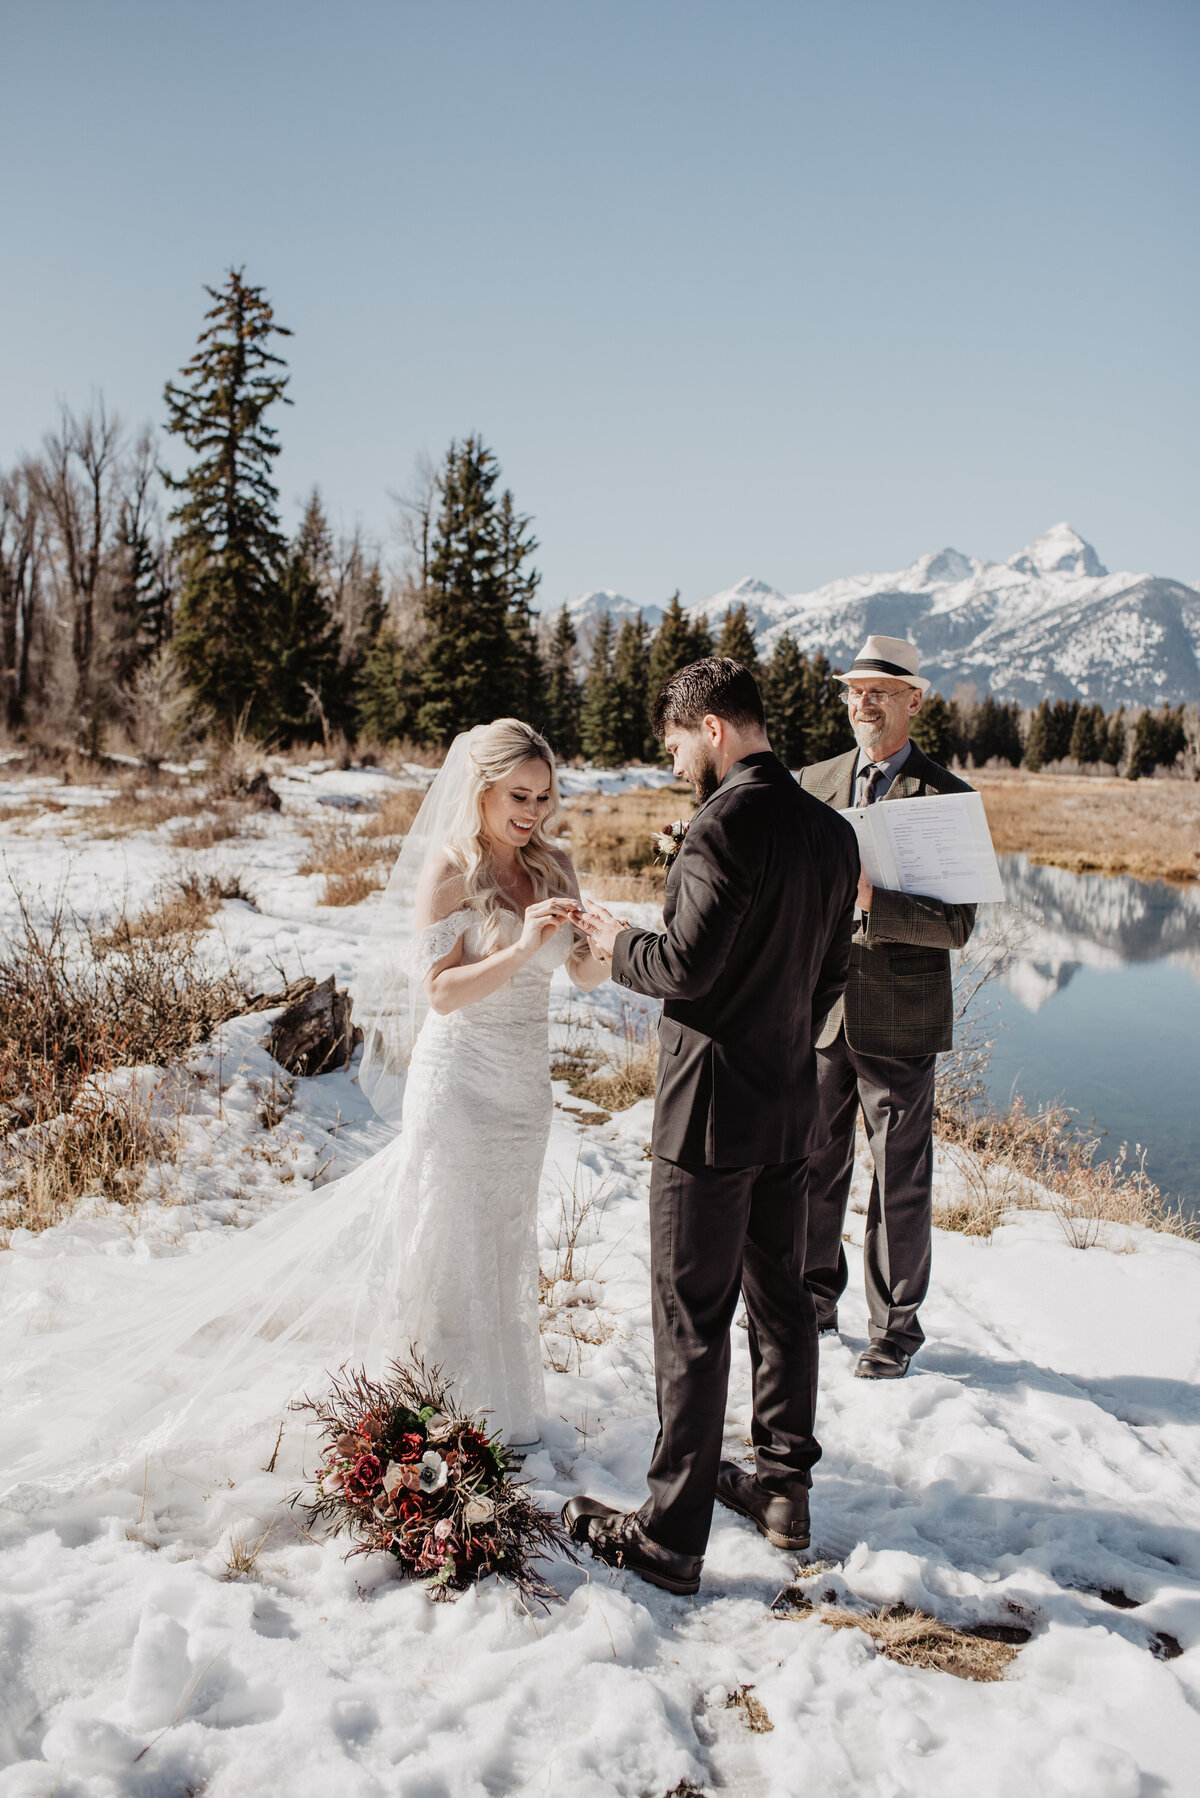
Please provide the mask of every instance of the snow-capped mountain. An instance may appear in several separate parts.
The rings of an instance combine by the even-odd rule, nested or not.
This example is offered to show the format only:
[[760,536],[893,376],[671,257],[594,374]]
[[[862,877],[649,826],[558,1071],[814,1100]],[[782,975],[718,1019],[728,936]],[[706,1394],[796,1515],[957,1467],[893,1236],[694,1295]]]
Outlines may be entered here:
[[[909,638],[919,646],[922,670],[946,696],[963,683],[1032,705],[1045,696],[1099,701],[1102,705],[1200,702],[1200,592],[1184,583],[1150,574],[1108,573],[1093,548],[1068,524],[1060,522],[1002,564],[965,556],[951,547],[921,557],[902,571],[840,578],[808,593],[786,595],[750,577],[688,608],[717,626],[728,605],[744,602],[764,655],[786,630],[807,653],[823,650],[835,665],[845,667],[870,632]],[[603,610],[601,594],[589,594],[572,609]],[[655,621],[660,609],[643,609],[648,622]],[[625,616],[638,608],[624,599]]]
[[567,607],[578,632],[588,634],[602,613],[608,612],[617,626],[624,618],[634,618],[640,612],[645,623],[652,629],[656,629],[662,620],[662,608],[656,605],[641,606],[611,589],[589,591]]

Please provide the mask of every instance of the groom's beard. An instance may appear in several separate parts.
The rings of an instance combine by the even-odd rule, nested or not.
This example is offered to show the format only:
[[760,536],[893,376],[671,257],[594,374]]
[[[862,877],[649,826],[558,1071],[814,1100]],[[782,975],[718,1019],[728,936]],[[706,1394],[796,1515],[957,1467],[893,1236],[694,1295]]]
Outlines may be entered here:
[[693,784],[698,803],[702,804],[716,792],[720,784],[715,762],[709,754],[693,773]]

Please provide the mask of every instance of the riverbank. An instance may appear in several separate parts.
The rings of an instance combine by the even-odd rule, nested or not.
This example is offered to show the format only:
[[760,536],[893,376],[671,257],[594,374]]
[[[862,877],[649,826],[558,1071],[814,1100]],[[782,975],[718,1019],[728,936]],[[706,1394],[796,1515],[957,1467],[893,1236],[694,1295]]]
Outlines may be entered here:
[[1188,882],[1200,879],[1200,784],[1176,779],[1146,779],[1136,782],[1113,778],[1030,773],[1019,769],[999,771],[985,768],[966,776],[982,794],[996,852],[1026,854],[1033,862],[1061,867],[1073,873],[1129,874],[1138,878]]

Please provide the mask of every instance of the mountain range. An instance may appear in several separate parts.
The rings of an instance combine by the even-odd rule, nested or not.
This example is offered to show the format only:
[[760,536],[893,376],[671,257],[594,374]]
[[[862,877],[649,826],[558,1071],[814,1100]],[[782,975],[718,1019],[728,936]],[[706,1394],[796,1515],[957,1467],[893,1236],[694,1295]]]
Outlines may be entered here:
[[[752,577],[685,608],[694,618],[706,617],[715,631],[729,605],[745,604],[760,656],[767,656],[785,631],[809,654],[823,650],[836,667],[846,667],[869,633],[906,637],[919,647],[922,671],[947,697],[962,684],[1031,706],[1045,697],[1097,701],[1109,710],[1119,704],[1200,703],[1200,591],[1180,581],[1145,573],[1109,573],[1093,548],[1069,524],[1060,522],[1002,564],[968,556],[950,547],[921,557],[902,571],[840,578],[809,592],[787,595]],[[641,606],[609,589],[587,592],[568,609],[585,632],[602,610],[618,621],[639,612],[653,629],[662,621],[661,606]]]

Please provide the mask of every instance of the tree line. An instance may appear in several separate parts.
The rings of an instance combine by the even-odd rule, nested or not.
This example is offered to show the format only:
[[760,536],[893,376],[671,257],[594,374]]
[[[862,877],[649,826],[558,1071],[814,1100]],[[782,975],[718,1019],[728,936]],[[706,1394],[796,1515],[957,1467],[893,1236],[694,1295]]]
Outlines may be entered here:
[[[439,465],[421,465],[415,493],[401,503],[408,561],[392,572],[360,529],[336,535],[314,488],[294,538],[283,533],[273,466],[281,448],[274,418],[290,402],[281,326],[265,293],[236,269],[215,289],[192,356],[165,389],[166,431],[190,457],[179,476],[162,468],[151,428],[131,437],[98,399],[81,417],[66,411],[40,451],[0,477],[0,720],[13,738],[75,738],[93,752],[118,732],[152,763],[186,740],[241,727],[266,740],[444,745],[458,731],[501,714],[520,714],[543,729],[564,759],[581,755],[604,766],[660,756],[649,726],[651,698],[676,667],[714,651],[744,661],[760,678],[774,746],[791,767],[832,756],[854,744],[836,672],[824,654],[805,654],[786,633],[762,659],[744,605],[730,607],[716,631],[685,613],[676,592],[653,632],[641,618],[598,617],[582,640],[569,611],[538,613],[533,525],[504,487],[495,453],[475,434],[451,443]],[[1175,761],[1186,740],[1182,712],[1103,711],[1062,700],[1025,713],[1014,701],[930,694],[912,729],[915,741],[938,760],[1125,765],[1132,776]]]

